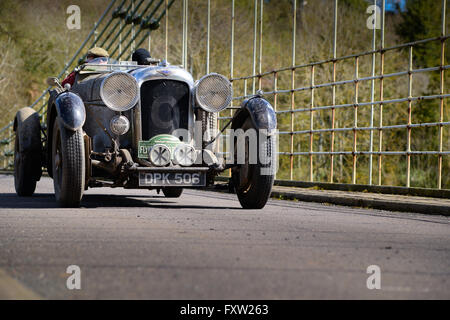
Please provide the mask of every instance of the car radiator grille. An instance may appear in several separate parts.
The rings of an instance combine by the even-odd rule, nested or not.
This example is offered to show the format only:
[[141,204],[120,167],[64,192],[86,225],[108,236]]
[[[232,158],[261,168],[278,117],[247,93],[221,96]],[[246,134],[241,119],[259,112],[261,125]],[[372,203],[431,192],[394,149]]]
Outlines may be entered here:
[[173,131],[180,128],[188,129],[189,107],[189,88],[184,82],[169,80],[151,80],[142,84],[141,89],[141,106],[142,128],[142,139],[147,140],[159,134],[172,134]]

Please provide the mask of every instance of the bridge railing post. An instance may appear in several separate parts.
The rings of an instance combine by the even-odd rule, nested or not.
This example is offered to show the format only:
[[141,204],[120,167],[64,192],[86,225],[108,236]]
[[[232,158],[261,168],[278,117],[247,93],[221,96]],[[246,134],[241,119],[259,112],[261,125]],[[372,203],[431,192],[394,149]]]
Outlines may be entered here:
[[440,70],[440,86],[439,117],[439,139],[438,170],[438,175],[437,188],[440,189],[442,188],[442,178],[443,142],[443,131],[444,109],[444,100],[443,96],[445,91],[444,90],[444,76],[445,54],[446,16],[446,0],[442,0],[441,25],[441,39]]
[[384,49],[385,43],[384,45],[385,37],[384,39],[385,33],[385,0],[382,0],[381,26],[380,60],[380,97],[379,120],[379,140],[378,149],[379,153],[378,158],[378,185],[382,185],[382,160],[383,140],[383,116],[384,82]]
[[407,113],[408,111],[407,129],[406,153],[407,161],[406,183],[406,187],[410,187],[410,174],[411,152],[411,135],[412,113],[412,87],[413,75],[412,71],[413,67],[413,47],[411,44],[409,47],[408,80],[408,106]]
[[310,167],[309,178],[310,182],[314,182],[314,164],[313,153],[314,147],[313,149],[314,141],[314,136],[313,132],[314,128],[314,95],[315,71],[315,67],[313,64],[311,67],[311,83],[310,81],[311,86],[310,107],[310,119],[309,150],[309,169]]
[[258,0],[254,0],[254,27],[253,48],[253,53],[252,74],[252,94],[256,94],[256,77],[255,79],[256,73],[256,62],[257,42],[257,34],[258,6]]
[[354,75],[355,79],[354,84],[355,82],[354,91],[354,112],[353,131],[352,164],[353,164],[352,171],[352,184],[356,184],[357,176],[357,139],[358,117],[358,106],[359,84],[359,56],[355,56],[355,68]]
[[168,0],[165,0],[165,59],[167,62],[168,58],[168,52],[169,40],[168,36],[169,32],[169,4]]
[[338,26],[337,22],[338,4],[338,0],[335,0],[334,3],[333,28],[333,50],[332,73],[332,103],[331,114],[332,112],[331,119],[331,129],[330,162],[330,180],[329,178],[330,183],[334,183],[334,155],[335,125],[335,109],[334,107],[336,103],[336,73],[337,41],[337,31]]
[[290,180],[293,180],[294,151],[294,133],[295,115],[293,111],[295,108],[295,80],[296,48],[296,37],[297,21],[296,17],[297,13],[297,0],[293,0],[292,33],[292,45],[291,66],[292,64],[291,73],[291,86],[290,99],[291,103],[290,108],[291,112],[290,113],[290,149],[289,153],[290,153],[289,157],[290,161],[289,168],[289,174]]

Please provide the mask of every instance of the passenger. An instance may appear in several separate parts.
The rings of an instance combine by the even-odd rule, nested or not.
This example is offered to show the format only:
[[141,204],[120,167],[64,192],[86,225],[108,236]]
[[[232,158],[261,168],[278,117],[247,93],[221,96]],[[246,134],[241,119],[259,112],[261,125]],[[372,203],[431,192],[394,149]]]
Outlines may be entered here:
[[[103,64],[107,63],[107,59],[109,56],[108,52],[104,49],[99,47],[95,47],[93,48],[92,48],[88,51],[86,56],[85,63],[94,63]],[[75,77],[78,71],[76,70],[75,70],[71,73],[63,80],[62,84],[63,88],[65,84],[70,84],[72,87],[75,81]]]
[[151,57],[149,51],[143,48],[136,49],[132,56],[132,61],[138,62],[136,63],[139,65],[149,65],[150,63],[150,61],[149,61]]

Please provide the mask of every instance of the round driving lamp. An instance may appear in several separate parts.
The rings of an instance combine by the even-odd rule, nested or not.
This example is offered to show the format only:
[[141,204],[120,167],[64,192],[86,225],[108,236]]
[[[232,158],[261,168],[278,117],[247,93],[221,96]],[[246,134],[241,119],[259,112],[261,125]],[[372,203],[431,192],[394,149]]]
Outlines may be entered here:
[[171,154],[169,148],[166,146],[161,144],[157,144],[152,147],[151,148],[149,152],[149,159],[152,164],[160,167],[165,166],[169,164],[171,158]]
[[226,108],[231,102],[232,98],[232,88],[231,84],[225,76],[216,73],[212,73],[202,77],[198,82],[195,88],[195,95],[197,103],[201,108],[208,112],[219,112]]
[[175,148],[173,156],[174,163],[183,166],[190,166],[194,164],[196,160],[197,156],[197,154],[195,150],[195,148],[190,145],[186,144],[182,143],[184,144],[180,144]]
[[113,117],[110,121],[110,128],[112,133],[116,135],[123,135],[128,132],[128,131],[130,127],[130,123],[128,119],[124,116],[122,115],[118,115]]
[[103,79],[100,88],[100,96],[107,107],[114,111],[123,112],[133,108],[137,104],[139,97],[139,91],[138,84],[135,78],[127,73],[123,72],[114,72]]

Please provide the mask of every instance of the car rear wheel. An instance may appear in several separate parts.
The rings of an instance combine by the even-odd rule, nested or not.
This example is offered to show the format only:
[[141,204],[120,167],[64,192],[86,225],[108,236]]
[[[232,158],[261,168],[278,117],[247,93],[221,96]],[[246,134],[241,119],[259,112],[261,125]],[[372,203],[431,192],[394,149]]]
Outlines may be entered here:
[[83,195],[85,179],[85,164],[84,145],[82,129],[72,131],[64,128],[56,118],[53,128],[52,149],[52,164],[54,187],[56,199],[60,206],[67,207],[79,207]]
[[[272,136],[267,136],[259,135],[257,139],[258,146],[256,163],[251,164],[250,159],[251,159],[249,142],[246,138],[245,149],[245,159],[244,163],[238,165],[232,169],[232,181],[241,206],[246,209],[259,209],[263,208],[269,199],[274,181],[274,169],[275,163],[273,155],[274,149]],[[244,132],[255,129],[249,117],[244,123],[242,128]],[[237,145],[235,142],[235,156],[237,152]]]
[[35,190],[37,181],[40,179],[42,171],[41,164],[41,138],[39,116],[37,112],[32,109],[27,107],[22,109],[17,112],[15,122],[15,127],[16,135],[15,140],[14,163],[14,182],[17,195],[22,196],[32,196]]
[[163,188],[162,190],[165,197],[172,198],[176,198],[180,197],[183,191],[183,188],[177,187],[173,187],[169,188]]

